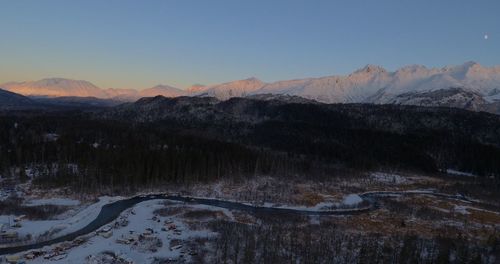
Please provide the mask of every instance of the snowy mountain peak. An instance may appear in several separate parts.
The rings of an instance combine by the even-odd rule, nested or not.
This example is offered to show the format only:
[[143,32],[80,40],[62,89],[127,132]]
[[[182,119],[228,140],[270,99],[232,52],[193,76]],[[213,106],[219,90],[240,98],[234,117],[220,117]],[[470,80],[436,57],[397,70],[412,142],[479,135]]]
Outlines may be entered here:
[[146,88],[151,90],[152,89],[164,90],[167,89],[169,90],[172,89],[179,89],[168,85],[159,84],[151,88]]
[[187,92],[191,94],[193,94],[201,92],[205,90],[206,88],[207,90],[207,86],[200,84],[195,84],[190,87],[186,89]]
[[378,73],[387,72],[385,68],[382,67],[377,65],[367,64],[366,66],[362,68],[355,71],[354,73]]
[[246,79],[240,80],[239,80],[231,82],[229,83],[239,83],[243,84],[246,83],[255,85],[259,85],[264,84],[262,81],[255,77],[251,77]]
[[427,67],[426,67],[422,65],[415,64],[413,65],[408,65],[401,68],[396,72],[415,72],[428,71]]
[[443,73],[444,72],[455,73],[460,74],[458,73],[464,74],[470,70],[475,69],[473,70],[477,70],[482,69],[482,66],[479,64],[473,61],[468,61],[463,64],[454,66],[446,66],[442,68]]
[[474,61],[468,61],[466,62],[461,66],[469,68],[476,67],[480,67],[482,66],[478,63]]
[[105,92],[90,82],[81,80],[75,80],[60,78],[48,78],[37,81],[9,83],[3,85],[7,90],[24,95],[37,96],[50,96],[54,97],[63,96],[72,96],[87,97],[92,96],[101,98],[105,96]]
[[96,86],[91,83],[87,81],[81,80],[76,80],[63,78],[55,77],[53,78],[45,78],[41,80],[33,82],[39,85],[43,85],[47,86],[52,85],[69,85],[77,83],[80,84],[85,84],[91,86]]
[[255,77],[251,77],[246,79],[243,81],[256,82],[260,82],[262,81]]
[[228,99],[232,97],[240,97],[249,95],[249,94],[258,90],[262,88],[266,84],[255,77],[252,77],[247,79],[234,81],[216,85],[211,86],[197,94],[198,95],[212,96],[224,100]]

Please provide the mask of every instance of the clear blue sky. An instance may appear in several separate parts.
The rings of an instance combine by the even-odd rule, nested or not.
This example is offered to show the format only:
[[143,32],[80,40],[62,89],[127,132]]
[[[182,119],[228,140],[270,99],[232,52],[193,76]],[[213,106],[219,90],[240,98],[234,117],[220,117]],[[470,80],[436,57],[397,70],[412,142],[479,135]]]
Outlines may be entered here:
[[46,77],[62,77],[88,80],[104,88],[145,88],[161,83],[183,88],[195,83],[210,84],[255,76],[265,81],[342,74],[348,73],[367,64],[377,64],[391,70],[410,63],[436,67],[473,60],[487,66],[500,64],[500,0],[494,0],[418,0],[368,1],[272,0],[182,0],[173,1],[133,0],[0,0],[0,82],[42,79]]

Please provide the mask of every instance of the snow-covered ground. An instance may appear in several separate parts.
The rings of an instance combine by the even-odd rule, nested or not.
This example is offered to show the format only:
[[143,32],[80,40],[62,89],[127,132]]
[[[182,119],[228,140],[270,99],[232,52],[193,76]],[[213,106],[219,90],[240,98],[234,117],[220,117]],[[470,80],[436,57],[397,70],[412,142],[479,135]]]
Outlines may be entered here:
[[281,205],[281,206],[270,203],[264,204],[264,207],[269,207],[289,209],[297,210],[312,211],[327,211],[331,210],[338,211],[343,211],[351,208],[355,209],[357,205],[364,201],[359,195],[355,194],[347,194],[341,202],[335,201],[326,201],[318,203],[313,206],[301,206]]
[[397,174],[393,174],[381,172],[374,172],[370,174],[370,177],[377,182],[393,185],[404,185],[413,183],[414,182],[410,179]]
[[359,195],[355,194],[350,194],[345,197],[343,201],[343,204],[347,206],[354,206],[362,202],[363,200]]
[[448,174],[456,175],[461,176],[474,177],[478,176],[477,175],[467,172],[460,171],[451,169],[447,169],[446,172]]
[[[108,258],[130,260],[136,263],[149,263],[156,259],[177,259],[182,258],[186,259],[190,257],[188,253],[192,253],[192,249],[183,249],[186,245],[170,245],[171,240],[182,241],[189,241],[195,238],[209,238],[217,234],[207,230],[192,230],[179,213],[168,216],[162,216],[155,214],[155,210],[165,208],[165,200],[159,199],[142,202],[125,211],[112,223],[91,234],[84,236],[89,239],[82,244],[65,250],[59,257],[53,257],[49,259],[55,263],[80,263],[84,261],[96,261]],[[99,201],[87,207],[71,217],[61,220],[29,221],[22,221],[22,227],[15,230],[21,235],[31,234],[34,238],[44,234],[51,233],[51,237],[60,236],[78,230],[86,225],[96,218],[103,205],[121,199],[121,197],[101,197]],[[267,204],[263,206],[302,210],[327,210],[341,206],[354,207],[362,201],[361,197],[355,194],[351,194],[346,196],[342,202],[322,202],[310,207],[283,205]],[[236,220],[230,210],[213,206],[169,201],[168,208],[183,207],[182,212],[193,210],[211,210],[222,212],[224,218],[231,221]],[[76,204],[77,201],[69,199],[55,199],[47,199],[33,200],[29,203],[38,204]],[[43,248],[42,252],[56,252],[55,247],[65,247],[57,244]],[[48,260],[41,256],[28,263],[44,263]],[[150,238],[155,243],[148,241],[138,241],[141,236]],[[156,250],[144,249],[149,247],[151,242]],[[15,216],[1,216],[0,219],[12,218]],[[126,243],[121,242],[131,239],[136,242]],[[24,255],[29,252],[24,252],[16,255]],[[119,223],[128,222],[123,226]],[[175,226],[172,230],[167,227]]]
[[461,214],[469,214],[468,210],[467,212],[467,207],[465,206],[459,205],[455,205],[453,209],[453,211]]
[[[61,236],[75,231],[84,227],[97,217],[103,205],[122,199],[122,197],[110,197],[106,196],[99,198],[99,201],[86,207],[82,207],[79,211],[71,211],[63,213],[68,217],[56,220],[42,220],[38,221],[22,220],[20,223],[22,227],[11,229],[19,234],[19,237],[26,237],[27,235],[31,235],[33,241],[44,238],[42,240],[55,236]],[[32,200],[36,204],[75,204],[77,201],[70,199],[57,198],[58,199],[50,199]],[[6,224],[8,226],[13,223],[14,219],[18,216],[10,215],[0,215],[0,223]],[[51,201],[55,203],[50,203]]]
[[[149,200],[138,204],[122,213],[118,219],[127,219],[129,223],[125,226],[110,224],[100,229],[100,231],[108,231],[99,233],[99,231],[88,235],[89,239],[81,245],[70,249],[61,255],[63,259],[52,258],[50,263],[99,263],[98,256],[106,251],[111,252],[119,258],[137,263],[150,263],[155,259],[189,259],[192,248],[189,247],[185,241],[189,241],[195,238],[208,238],[217,234],[207,230],[193,230],[179,217],[175,215],[163,217],[154,214],[154,211],[165,207],[164,200]],[[197,205],[193,206],[189,205],[189,208],[198,209],[210,209],[228,213],[228,211],[209,206]],[[47,263],[48,260],[41,256],[33,260],[28,260],[27,263]],[[58,245],[53,245],[43,248],[44,251],[49,252],[54,249]],[[139,243],[119,243],[128,239],[136,241]],[[185,205],[181,203],[173,203],[172,207]],[[144,240],[140,242],[137,240],[142,236]],[[175,245],[170,243],[175,240]]]

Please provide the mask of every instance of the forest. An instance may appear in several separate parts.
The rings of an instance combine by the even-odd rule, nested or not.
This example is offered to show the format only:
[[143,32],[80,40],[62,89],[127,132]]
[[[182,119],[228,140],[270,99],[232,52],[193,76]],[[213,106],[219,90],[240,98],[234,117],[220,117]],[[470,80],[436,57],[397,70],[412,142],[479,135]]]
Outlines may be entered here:
[[0,118],[0,167],[1,176],[25,178],[36,172],[36,182],[43,186],[70,186],[80,191],[92,190],[121,191],[167,183],[188,183],[210,181],[230,177],[234,178],[261,175],[288,178],[292,177],[315,178],[333,177],[341,170],[355,170],[364,171],[377,170],[410,171],[438,175],[450,168],[479,175],[476,183],[496,190],[500,189],[500,124],[498,116],[455,109],[362,105],[331,105],[254,100],[237,98],[221,102],[203,98],[173,99],[155,97],[128,105],[91,112],[70,111],[34,112],[6,112]]

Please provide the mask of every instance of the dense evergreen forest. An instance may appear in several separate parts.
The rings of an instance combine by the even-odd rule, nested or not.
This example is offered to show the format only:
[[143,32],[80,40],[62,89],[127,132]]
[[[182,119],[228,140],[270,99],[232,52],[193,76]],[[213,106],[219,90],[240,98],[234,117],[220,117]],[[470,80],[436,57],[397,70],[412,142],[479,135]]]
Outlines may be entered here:
[[308,171],[307,162],[283,153],[231,143],[176,133],[167,129],[157,128],[153,125],[133,126],[129,124],[58,116],[39,116],[27,118],[11,117],[2,119],[2,126],[1,137],[2,143],[0,149],[2,153],[0,163],[2,175],[26,178],[23,168],[37,172],[38,183],[49,185],[69,185],[79,189],[98,190],[102,188],[124,187],[129,188],[152,185],[162,182],[184,183],[214,180],[223,177],[237,177],[257,174],[274,175]]
[[104,188],[125,190],[167,182],[184,183],[215,180],[226,177],[248,177],[254,175],[267,175],[285,177],[332,177],[338,169],[373,170],[401,170],[437,174],[449,168],[478,174],[481,182],[489,188],[500,189],[500,122],[498,116],[455,109],[360,105],[329,105],[245,99],[238,98],[222,102],[209,98],[188,98],[170,99],[156,96],[134,103],[94,112],[3,112],[0,119],[0,175],[24,178],[36,173],[38,182],[43,185],[68,185],[82,191]]

